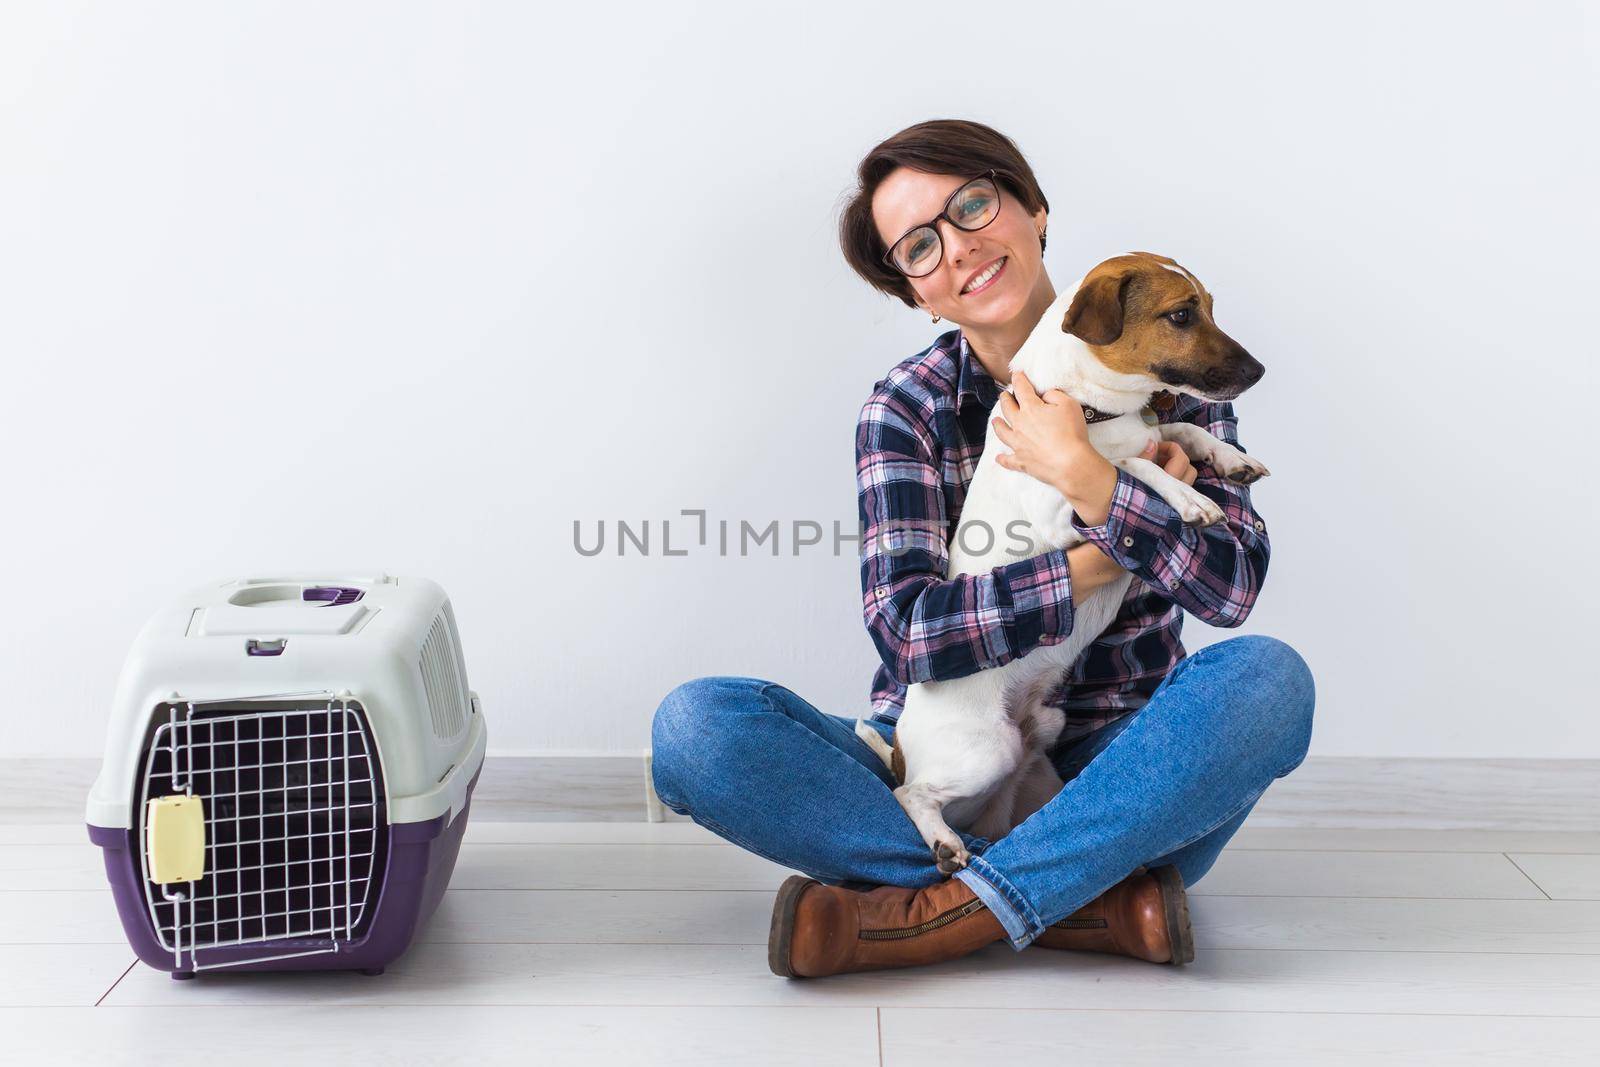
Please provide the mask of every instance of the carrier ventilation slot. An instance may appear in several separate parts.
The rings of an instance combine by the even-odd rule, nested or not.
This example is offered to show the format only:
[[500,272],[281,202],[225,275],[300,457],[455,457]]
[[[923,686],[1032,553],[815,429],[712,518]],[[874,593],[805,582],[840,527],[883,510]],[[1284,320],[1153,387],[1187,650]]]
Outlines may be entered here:
[[[197,881],[157,885],[146,849],[141,848],[146,900],[158,939],[180,968],[195,970],[333,951],[362,936],[384,869],[386,842],[382,777],[361,708],[354,702],[330,699],[326,704],[245,712],[237,706],[199,711],[196,705],[172,705],[150,741],[141,787],[141,845],[147,840],[149,800],[171,804],[177,795],[202,798],[204,807],[203,874]],[[263,956],[239,952],[260,945]],[[230,950],[206,959],[207,950]]]
[[452,627],[443,613],[435,617],[421,652],[420,662],[434,733],[439,739],[448,740],[458,736],[466,724],[466,692]]

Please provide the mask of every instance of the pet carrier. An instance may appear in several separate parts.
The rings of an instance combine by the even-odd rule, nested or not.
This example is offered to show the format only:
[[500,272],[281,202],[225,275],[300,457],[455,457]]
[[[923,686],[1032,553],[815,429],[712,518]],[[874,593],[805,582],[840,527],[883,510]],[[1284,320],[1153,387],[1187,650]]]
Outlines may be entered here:
[[454,615],[442,587],[424,578],[251,579],[197,589],[151,619],[140,633],[119,680],[103,765],[87,802],[89,838],[99,845],[125,932],[140,959],[181,979],[203,970],[359,969],[374,974],[401,954],[442,897],[456,859],[485,752],[486,734],[476,694],[469,690]]

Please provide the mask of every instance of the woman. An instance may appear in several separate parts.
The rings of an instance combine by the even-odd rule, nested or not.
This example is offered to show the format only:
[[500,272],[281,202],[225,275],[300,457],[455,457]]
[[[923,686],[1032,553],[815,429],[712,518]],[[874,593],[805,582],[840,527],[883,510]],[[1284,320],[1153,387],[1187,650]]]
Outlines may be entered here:
[[[1305,661],[1282,640],[1242,635],[1186,656],[1179,637],[1184,609],[1219,627],[1245,620],[1265,578],[1271,546],[1248,493],[1166,443],[1145,455],[1223,506],[1227,524],[1199,529],[1092,450],[1081,406],[1059,390],[1040,396],[1007,366],[1056,294],[1042,262],[1049,208],[1028,164],[1010,139],[979,123],[940,120],[912,126],[874,148],[858,167],[859,188],[840,219],[843,250],[851,266],[875,288],[956,327],[878,382],[859,415],[857,450],[865,621],[882,660],[872,685],[873,727],[889,737],[909,683],[961,677],[1061,640],[1072,630],[1073,602],[1127,570],[1135,574],[1114,624],[1081,657],[1052,700],[1068,717],[1051,756],[1067,785],[1051,800],[998,842],[962,834],[972,860],[948,880],[894,796],[892,774],[853,730],[853,717],[823,713],[778,683],[742,677],[704,677],[676,687],[657,709],[653,725],[654,785],[664,804],[750,851],[811,875],[789,878],[775,903],[768,958],[774,973],[800,978],[953,959],[992,942],[1104,951],[1181,965],[1194,955],[1183,886],[1200,880],[1269,784],[1300,764],[1309,745],[1315,685]],[[947,581],[948,544],[997,402],[996,431],[1013,452],[1001,462],[1055,486],[1072,502],[1084,544]],[[1183,396],[1159,414],[1163,422],[1185,418],[1238,445],[1233,406]]]

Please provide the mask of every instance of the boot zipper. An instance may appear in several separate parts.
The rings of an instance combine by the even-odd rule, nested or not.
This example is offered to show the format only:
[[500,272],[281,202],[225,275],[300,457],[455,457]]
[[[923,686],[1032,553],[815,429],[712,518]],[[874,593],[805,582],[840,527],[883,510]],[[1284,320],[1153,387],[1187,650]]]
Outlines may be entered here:
[[1094,929],[1105,928],[1109,925],[1104,918],[1091,918],[1077,919],[1067,918],[1050,925],[1051,928],[1070,929]]
[[913,927],[892,928],[858,931],[858,938],[865,940],[888,940],[909,938],[939,928],[966,916],[985,906],[981,900],[974,900]]

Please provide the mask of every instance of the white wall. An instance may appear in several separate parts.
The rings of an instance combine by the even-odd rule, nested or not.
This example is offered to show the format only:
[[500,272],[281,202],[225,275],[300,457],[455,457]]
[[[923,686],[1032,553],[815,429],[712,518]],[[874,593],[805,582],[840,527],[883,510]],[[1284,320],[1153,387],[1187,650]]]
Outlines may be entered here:
[[841,262],[834,217],[857,160],[877,140],[925,117],[972,117],[1017,139],[1053,202],[1049,267],[1061,286],[1104,256],[1142,247],[1176,255],[1217,292],[1219,318],[1270,370],[1239,406],[1243,442],[1275,471],[1254,493],[1274,532],[1270,580],[1247,626],[1229,632],[1186,621],[1189,650],[1244,632],[1274,634],[1301,648],[1318,677],[1317,755],[1600,757],[1591,679],[1595,532],[1593,403],[1596,315],[1596,11],[1573,4],[1085,4],[807,3],[787,15],[741,5],[274,5],[7,4],[0,16],[0,445],[7,459],[0,552],[8,564],[0,649],[8,755],[96,755],[119,662],[142,619],[194,581],[296,569],[366,568],[431,575],[452,592],[497,751],[640,750],[656,703],[679,680],[720,672],[771,678],[838,714],[862,711],[875,656],[861,623],[854,548],[761,558],[578,556],[572,521],[663,519],[702,506],[712,519],[854,521],[853,422],[872,382],[943,329],[868,290]]

